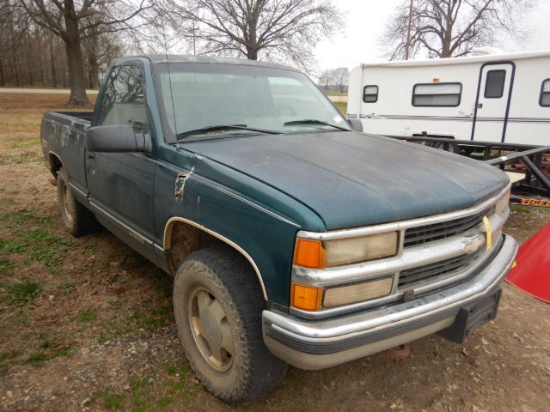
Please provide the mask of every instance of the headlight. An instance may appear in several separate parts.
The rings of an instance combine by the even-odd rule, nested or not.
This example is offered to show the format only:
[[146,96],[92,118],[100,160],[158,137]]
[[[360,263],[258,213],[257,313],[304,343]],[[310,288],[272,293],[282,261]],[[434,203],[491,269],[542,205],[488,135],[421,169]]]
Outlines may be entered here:
[[398,236],[396,231],[363,237],[331,240],[325,242],[326,258],[326,266],[329,267],[342,265],[396,255],[397,251],[397,242]]
[[359,284],[326,289],[324,299],[323,306],[329,308],[341,306],[379,298],[389,295],[392,289],[393,283],[393,277],[386,277],[386,278],[364,282]]
[[324,241],[298,238],[295,251],[294,264],[300,266],[311,268],[323,268],[349,264],[396,255],[398,250],[398,232],[394,231],[366,236],[351,238],[332,239]]
[[392,291],[394,278],[391,276],[363,282],[357,284],[332,287],[325,289],[322,287],[306,286],[295,283],[292,284],[291,293],[291,305],[295,308],[310,311],[319,311],[323,308],[333,308],[379,298],[389,295]]

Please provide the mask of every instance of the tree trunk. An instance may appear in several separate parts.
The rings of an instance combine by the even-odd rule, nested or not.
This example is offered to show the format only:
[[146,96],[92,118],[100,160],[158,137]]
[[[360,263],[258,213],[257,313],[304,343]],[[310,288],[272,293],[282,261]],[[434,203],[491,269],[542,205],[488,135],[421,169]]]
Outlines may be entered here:
[[91,107],[91,104],[88,99],[85,88],[85,84],[83,64],[82,55],[79,40],[76,45],[71,42],[66,42],[66,49],[69,71],[68,73],[70,90],[71,92],[70,99],[66,106],[82,106]]
[[246,46],[247,55],[247,59],[250,60],[258,60],[258,51],[257,49]]
[[71,92],[70,99],[66,106],[82,106],[91,107],[91,104],[86,94],[85,86],[84,69],[80,38],[78,30],[78,22],[75,11],[73,0],[65,0],[65,16],[66,36],[64,39],[68,63],[69,73],[69,84]]
[[4,87],[5,86],[5,82],[4,67],[2,60],[0,58],[0,87]]
[[51,85],[55,88],[57,88],[57,81],[56,77],[57,77],[56,73],[55,56],[53,49],[53,43],[51,40],[49,47],[50,54],[51,74]]
[[91,78],[91,88],[95,90],[99,90],[99,67],[97,61],[97,57],[94,55],[92,55],[89,62]]
[[15,83],[16,87],[20,87],[21,85],[20,75],[21,71],[19,69],[18,59],[16,55],[13,60],[14,61],[14,65]]

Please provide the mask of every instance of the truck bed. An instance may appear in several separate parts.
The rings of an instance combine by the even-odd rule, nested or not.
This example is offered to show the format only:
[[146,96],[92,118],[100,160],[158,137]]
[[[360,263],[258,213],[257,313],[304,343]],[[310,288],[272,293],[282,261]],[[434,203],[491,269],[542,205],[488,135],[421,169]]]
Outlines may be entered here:
[[91,122],[93,117],[93,111],[56,111],[51,113],[55,113],[67,116],[74,117],[79,118],[77,119],[83,120],[87,122]]
[[50,155],[53,153],[61,159],[63,159],[62,165],[71,179],[71,184],[82,193],[86,193],[85,160],[84,162],[86,133],[91,124],[93,115],[93,111],[55,111],[45,113],[41,127],[42,145],[44,153],[44,158],[47,164],[51,167]]

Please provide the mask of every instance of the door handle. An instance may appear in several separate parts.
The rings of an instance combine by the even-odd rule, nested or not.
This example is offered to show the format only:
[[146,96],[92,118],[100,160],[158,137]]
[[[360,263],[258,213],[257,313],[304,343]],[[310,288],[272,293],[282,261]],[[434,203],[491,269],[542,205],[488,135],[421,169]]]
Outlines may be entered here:
[[479,109],[483,108],[483,103],[479,103],[478,106]]

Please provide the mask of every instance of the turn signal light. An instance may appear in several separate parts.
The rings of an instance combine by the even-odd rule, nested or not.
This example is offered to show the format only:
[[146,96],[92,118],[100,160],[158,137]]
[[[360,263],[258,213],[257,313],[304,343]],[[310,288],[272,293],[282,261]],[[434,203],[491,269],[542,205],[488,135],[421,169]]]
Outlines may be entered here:
[[298,238],[296,244],[294,263],[296,265],[308,268],[325,268],[325,251],[320,241],[300,238]]
[[317,311],[321,309],[322,292],[321,288],[305,286],[300,284],[292,283],[291,296],[292,306],[298,309],[313,311]]

